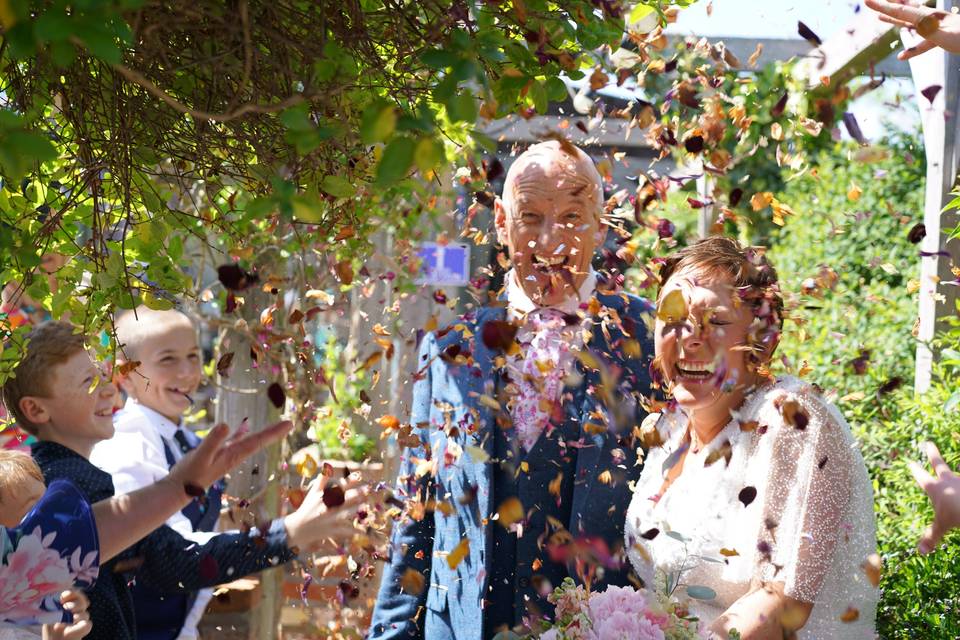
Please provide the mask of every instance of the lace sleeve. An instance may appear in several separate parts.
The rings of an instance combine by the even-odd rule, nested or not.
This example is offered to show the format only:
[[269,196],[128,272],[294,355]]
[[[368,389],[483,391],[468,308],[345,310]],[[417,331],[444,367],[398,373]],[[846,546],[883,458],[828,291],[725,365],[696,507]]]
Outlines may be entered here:
[[758,554],[760,580],[784,582],[786,595],[805,602],[815,603],[833,561],[838,543],[849,523],[843,522],[851,500],[854,466],[859,462],[852,449],[854,443],[848,427],[840,414],[807,385],[793,393],[780,391],[768,406],[770,428],[763,446],[769,447],[769,463]]

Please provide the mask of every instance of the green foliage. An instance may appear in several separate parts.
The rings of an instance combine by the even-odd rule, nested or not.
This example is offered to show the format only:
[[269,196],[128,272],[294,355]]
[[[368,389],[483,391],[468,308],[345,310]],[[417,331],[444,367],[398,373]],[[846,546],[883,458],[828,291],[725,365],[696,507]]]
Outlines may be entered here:
[[[914,137],[886,141],[891,156],[874,165],[851,161],[852,147],[844,146],[820,155],[816,162],[818,179],[808,175],[789,184],[777,197],[790,204],[797,213],[775,236],[769,255],[778,270],[784,290],[796,295],[804,280],[820,278],[817,295],[797,295],[792,316],[803,324],[789,323],[780,350],[795,367],[805,360],[813,370],[806,376],[832,394],[855,432],[873,482],[878,530],[878,550],[884,561],[878,622],[879,637],[901,639],[941,639],[960,635],[956,582],[960,574],[960,534],[950,534],[936,553],[925,557],[915,553],[920,534],[933,517],[929,501],[913,480],[905,462],[922,459],[918,443],[932,439],[955,468],[960,457],[956,414],[943,409],[960,381],[957,363],[944,362],[937,370],[932,391],[914,398],[912,387],[916,344],[911,332],[916,314],[916,298],[910,281],[919,277],[918,249],[905,238],[910,227],[922,218],[924,168],[922,148]],[[857,375],[853,364],[865,349],[870,351],[864,374]],[[957,328],[942,338],[942,347],[955,348],[960,340]],[[863,188],[863,196],[853,203],[847,195],[852,183]],[[837,280],[833,289],[823,286],[831,277],[822,267],[832,268]],[[899,379],[902,385],[885,393]]]
[[[815,159],[816,171],[792,182],[777,197],[797,212],[774,237],[769,255],[780,276],[782,290],[795,298],[780,354],[786,355],[795,367],[805,360],[813,370],[811,377],[828,390],[837,390],[840,398],[853,393],[861,393],[869,405],[880,387],[896,377],[909,386],[912,376],[915,345],[911,332],[916,312],[916,297],[907,293],[908,283],[919,278],[918,248],[906,239],[911,226],[922,219],[924,166],[922,149],[916,139],[889,140],[889,158],[873,165],[851,161],[852,147],[844,145]],[[853,364],[868,350],[863,376],[857,374]],[[863,188],[862,196],[853,201],[848,195],[852,184]],[[800,295],[805,282],[812,295]],[[841,400],[841,409],[852,407]]]
[[364,390],[368,385],[364,371],[350,371],[341,346],[331,333],[327,338],[322,354],[323,358],[322,368],[336,393],[336,401],[331,395],[318,411],[312,423],[309,435],[319,445],[321,458],[350,460],[360,462],[366,461],[376,449],[377,441],[366,434],[370,407],[363,399]]
[[[830,132],[835,123],[835,114],[841,112],[850,99],[850,90],[844,85],[831,94],[809,92],[795,73],[796,62],[776,62],[748,74],[738,71],[748,61],[737,61],[716,46],[687,46],[681,41],[675,50],[667,50],[657,58],[669,61],[670,72],[661,70],[662,65],[648,64],[643,79],[644,91],[654,106],[644,108],[659,109],[657,121],[647,138],[653,138],[663,154],[669,154],[696,174],[699,161],[705,164],[713,180],[712,201],[730,211],[722,216],[728,220],[743,215],[751,225],[741,233],[757,243],[766,243],[773,226],[766,206],[758,213],[750,208],[751,197],[756,193],[781,191],[789,179],[805,172],[814,156],[834,146]],[[660,96],[668,99],[660,106]],[[692,192],[694,199],[703,199]]]
[[[617,44],[623,35],[625,7],[614,1],[439,2],[318,4],[293,0],[187,4],[142,0],[15,0],[0,7],[0,273],[2,282],[26,282],[31,297],[58,316],[66,312],[87,330],[100,330],[116,310],[143,302],[158,308],[180,300],[216,296],[225,306],[228,294],[196,271],[198,251],[207,268],[233,261],[300,294],[313,288],[350,287],[353,270],[375,251],[374,232],[390,233],[402,265],[415,242],[430,233],[441,172],[457,154],[472,156],[475,146],[496,145],[475,130],[478,115],[488,119],[533,109],[541,113],[567,93],[559,74],[580,78],[603,46]],[[63,253],[72,259],[57,273],[61,292],[53,297],[36,271],[43,253]],[[277,266],[299,264],[295,278]],[[660,0],[640,0],[663,14]],[[399,272],[398,287],[405,288],[408,272]],[[14,358],[0,362],[2,376]]]

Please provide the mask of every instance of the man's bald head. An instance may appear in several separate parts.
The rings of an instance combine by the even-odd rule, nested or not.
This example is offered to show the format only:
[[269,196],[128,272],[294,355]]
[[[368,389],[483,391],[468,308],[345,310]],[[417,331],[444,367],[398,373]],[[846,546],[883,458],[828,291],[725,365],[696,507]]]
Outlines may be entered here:
[[569,143],[563,145],[555,140],[548,140],[531,146],[512,163],[506,175],[503,189],[502,202],[508,212],[512,212],[517,203],[518,189],[535,181],[551,184],[558,190],[580,193],[596,203],[594,214],[599,216],[602,208],[603,188],[602,179],[592,159],[581,149]]

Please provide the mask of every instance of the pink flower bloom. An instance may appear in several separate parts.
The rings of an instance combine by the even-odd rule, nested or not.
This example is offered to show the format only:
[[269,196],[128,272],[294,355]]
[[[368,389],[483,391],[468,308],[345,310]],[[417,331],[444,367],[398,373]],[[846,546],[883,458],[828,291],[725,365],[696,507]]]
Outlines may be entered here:
[[607,618],[600,620],[595,620],[594,632],[597,640],[666,640],[663,631],[657,626],[642,616],[638,617],[621,611],[616,611]]
[[645,618],[662,629],[666,629],[672,625],[671,616],[665,612],[661,612],[647,611],[645,614]]
[[616,612],[621,612],[636,618],[641,618],[650,610],[644,593],[628,587],[609,586],[604,592],[590,594],[589,604],[590,618],[596,623],[609,617]]
[[42,538],[39,527],[18,539],[17,548],[8,554],[4,562],[4,570],[0,572],[0,618],[10,620],[39,618],[41,622],[58,622],[61,615],[59,611],[43,613],[44,602],[73,583],[67,560],[61,557],[57,551],[49,548],[55,537],[53,533]]

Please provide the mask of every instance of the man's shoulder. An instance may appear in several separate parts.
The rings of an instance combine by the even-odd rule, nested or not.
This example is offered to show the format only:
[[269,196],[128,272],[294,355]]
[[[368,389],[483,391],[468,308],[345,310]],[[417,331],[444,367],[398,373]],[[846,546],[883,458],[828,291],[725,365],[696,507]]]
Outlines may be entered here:
[[428,334],[436,344],[438,349],[442,350],[454,344],[461,344],[473,341],[481,330],[483,325],[492,320],[502,320],[506,314],[505,306],[481,306],[461,315],[443,327],[433,331]]
[[652,314],[655,310],[654,304],[648,299],[623,291],[606,291],[598,290],[597,294],[597,298],[600,303],[605,306],[617,310],[621,315],[625,314],[635,319],[639,319],[645,315]]

